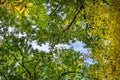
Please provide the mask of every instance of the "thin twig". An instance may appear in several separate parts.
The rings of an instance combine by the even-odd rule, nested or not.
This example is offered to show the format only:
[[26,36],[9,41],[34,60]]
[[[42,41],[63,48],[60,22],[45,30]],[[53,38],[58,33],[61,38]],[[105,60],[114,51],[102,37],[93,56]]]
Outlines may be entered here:
[[54,14],[56,12],[59,5],[60,4],[56,5],[56,7],[52,12],[50,15],[50,16]]
[[6,80],[8,80],[6,76],[1,72],[0,72],[3,76],[5,79]]
[[31,73],[26,67],[24,64],[25,63],[20,63],[19,60],[14,56],[16,55],[12,55],[17,62],[26,70],[30,77],[31,77]]
[[37,75],[36,70],[37,64],[38,66],[39,61],[35,64],[34,69],[34,79],[37,80],[37,76],[35,75]]
[[61,2],[57,4],[55,9],[54,9],[50,15],[50,16],[53,15],[63,7],[61,6],[63,6]]

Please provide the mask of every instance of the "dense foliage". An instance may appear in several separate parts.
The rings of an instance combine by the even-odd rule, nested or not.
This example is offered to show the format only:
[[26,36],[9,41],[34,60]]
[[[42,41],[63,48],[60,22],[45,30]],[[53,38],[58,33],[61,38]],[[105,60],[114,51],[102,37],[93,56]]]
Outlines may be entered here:
[[[119,50],[120,44],[120,5],[120,0],[1,0],[0,3],[0,78],[3,80],[48,80],[97,80],[119,80],[120,74],[120,48]],[[73,43],[77,41],[81,41],[85,43],[85,47],[90,49],[91,51],[86,54],[80,53],[75,51],[72,47],[68,49],[64,48],[57,48],[56,45],[61,44],[66,44],[70,45],[70,41]],[[49,51],[47,52],[32,48],[36,45],[32,45],[33,42],[40,46],[44,44],[49,43]],[[86,62],[87,57],[93,59],[93,65]]]

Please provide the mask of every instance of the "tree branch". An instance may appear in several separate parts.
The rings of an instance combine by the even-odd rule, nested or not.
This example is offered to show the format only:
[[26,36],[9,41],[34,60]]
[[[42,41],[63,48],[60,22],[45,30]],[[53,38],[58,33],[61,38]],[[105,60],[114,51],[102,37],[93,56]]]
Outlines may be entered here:
[[[82,4],[84,4],[84,0],[79,0],[81,6],[80,7],[81,8],[76,8],[77,13],[75,15],[73,19],[65,30],[61,31],[64,32],[70,28],[73,23],[76,19],[78,14],[80,11],[80,10],[84,9],[84,5]],[[78,0],[77,1],[76,0],[77,4],[78,5]],[[78,7],[80,6],[78,6],[76,6]],[[85,16],[84,15],[84,17],[85,17]]]
[[71,71],[67,71],[69,72],[65,72],[61,74],[58,78],[58,80],[62,80],[60,79],[66,75],[71,74],[80,73],[82,72]]
[[66,29],[61,32],[64,32],[70,28],[73,23],[76,19],[79,12],[80,11],[78,11],[71,22],[70,23]]
[[36,74],[37,76],[36,70],[37,64],[38,66],[39,61],[35,64],[34,69],[34,79],[37,80],[38,80]]
[[57,4],[55,9],[54,9],[50,15],[50,16],[55,14],[57,10],[58,11],[62,8],[62,4]]
[[103,4],[104,3],[109,6],[110,4],[105,0],[103,0]]
[[24,64],[24,61],[23,52],[19,46],[18,44],[16,45],[18,49],[19,50],[22,57],[22,63],[19,62],[19,61],[14,54],[12,55],[17,62],[24,68],[31,78],[31,73],[26,67]]
[[30,77],[31,77],[31,73],[26,67],[24,64],[25,63],[20,63],[16,57],[14,56],[16,55],[13,55],[14,59],[26,70]]
[[0,72],[3,76],[5,79],[6,80],[8,80],[6,76],[1,72]]
[[50,16],[54,14],[56,12],[59,5],[60,4],[56,5],[56,7],[50,14]]
[[72,71],[67,71],[69,72],[62,73],[58,78],[58,80],[62,80],[60,79],[66,75],[71,74],[80,73],[82,76],[81,80],[82,79],[85,77],[90,79],[90,80],[92,79],[88,76],[85,76],[84,73],[80,72]]

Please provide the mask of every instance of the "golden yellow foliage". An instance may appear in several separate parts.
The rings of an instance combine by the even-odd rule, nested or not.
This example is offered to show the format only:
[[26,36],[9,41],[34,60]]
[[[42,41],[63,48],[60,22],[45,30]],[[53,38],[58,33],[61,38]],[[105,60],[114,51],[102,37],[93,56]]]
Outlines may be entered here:
[[[92,24],[93,24],[95,33],[93,34],[92,35],[92,36],[99,35],[100,38],[103,39],[101,44],[100,45],[100,41],[93,41],[96,42],[98,45],[99,43],[99,46],[95,46],[93,49],[92,58],[93,56],[96,61],[97,59],[97,61],[100,66],[98,70],[97,69],[98,74],[97,72],[97,76],[100,80],[106,79],[104,80],[115,80],[119,79],[120,69],[120,63],[119,65],[120,57],[120,13],[119,9],[120,7],[117,5],[120,5],[120,1],[118,0],[109,0],[110,5],[108,5],[108,6],[100,1],[97,1],[99,2],[93,5],[90,4],[92,3],[85,2],[92,8],[90,9],[88,8],[86,12],[88,16],[91,15],[94,17],[89,18],[89,23]],[[96,74],[96,72],[93,70],[95,69],[91,69],[92,72],[95,72],[92,74]],[[106,29],[106,35],[104,32],[103,34],[103,29]]]
[[23,0],[16,1],[14,2],[10,2],[6,0],[2,0],[0,6],[4,6],[8,7],[13,14],[18,14],[16,15],[24,13],[24,14],[27,18],[29,15],[28,16],[29,12],[29,8],[33,6],[33,3],[23,1]]

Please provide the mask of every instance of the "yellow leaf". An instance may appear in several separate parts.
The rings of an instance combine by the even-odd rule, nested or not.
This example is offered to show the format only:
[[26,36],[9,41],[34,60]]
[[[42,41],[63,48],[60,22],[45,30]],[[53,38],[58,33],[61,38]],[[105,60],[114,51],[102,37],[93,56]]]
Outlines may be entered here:
[[28,12],[26,11],[25,10],[24,14],[27,18],[28,16]]
[[19,11],[20,10],[20,6],[16,6],[15,9]]
[[25,6],[30,7],[34,4],[32,3],[26,3],[28,4]]
[[62,70],[63,69],[62,65],[61,67],[58,67],[58,70]]
[[83,64],[81,63],[83,62],[79,61],[77,62],[78,66],[81,66]]
[[19,2],[12,2],[11,4],[14,6],[17,6],[21,3]]
[[23,0],[19,0],[19,2],[23,2]]
[[1,0],[1,4],[2,3],[6,0]]
[[24,10],[28,13],[29,13],[28,7],[27,9]]
[[21,13],[26,9],[24,7],[20,7],[20,8],[19,12]]
[[0,3],[1,1],[0,5],[7,5],[7,2],[9,1],[5,0],[1,0]]
[[15,12],[15,8],[10,5],[10,10],[13,14]]

